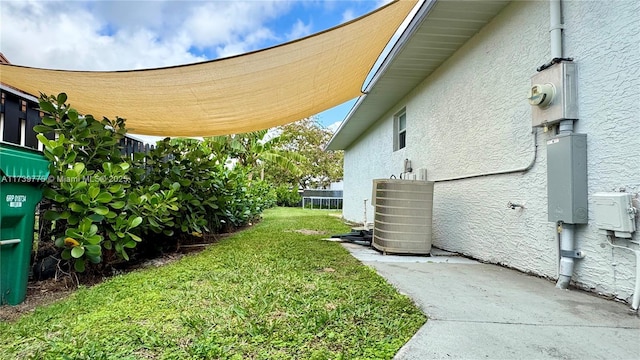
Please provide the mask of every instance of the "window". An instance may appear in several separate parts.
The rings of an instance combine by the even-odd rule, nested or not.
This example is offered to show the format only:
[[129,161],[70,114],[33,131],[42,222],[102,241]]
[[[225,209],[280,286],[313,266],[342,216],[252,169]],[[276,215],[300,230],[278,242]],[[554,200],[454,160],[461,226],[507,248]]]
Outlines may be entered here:
[[402,109],[401,111],[394,116],[394,151],[402,149],[406,147],[406,109]]

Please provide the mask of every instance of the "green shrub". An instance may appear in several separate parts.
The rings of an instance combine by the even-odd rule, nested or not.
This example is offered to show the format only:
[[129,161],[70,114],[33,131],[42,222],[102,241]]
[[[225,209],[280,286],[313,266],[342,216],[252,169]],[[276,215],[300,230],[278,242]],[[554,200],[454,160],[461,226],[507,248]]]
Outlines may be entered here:
[[[215,148],[216,143],[189,139],[166,139],[158,143],[156,148],[146,154],[136,153],[132,159],[121,154],[118,144],[126,133],[125,120],[118,117],[114,122],[106,118],[99,120],[90,115],[81,115],[67,104],[67,96],[62,92],[58,97],[41,95],[40,108],[45,114],[40,125],[33,127],[44,146],[44,154],[50,161],[50,171],[54,181],[47,182],[44,192],[45,219],[53,222],[47,226],[55,243],[61,250],[61,258],[70,261],[78,272],[84,272],[87,262],[112,264],[116,262],[129,260],[131,256],[161,246],[173,246],[183,237],[242,226],[256,219],[264,209],[274,206],[277,195],[265,182],[251,179],[249,166],[228,167],[230,152]],[[55,134],[55,140],[48,139],[45,134]],[[145,246],[137,246],[144,241]]]
[[300,205],[301,197],[296,186],[285,184],[282,185],[278,186],[275,190],[277,197],[277,205],[279,206],[292,207],[296,207]]
[[275,189],[271,185],[271,184],[263,180],[257,181],[254,180],[249,188],[251,197],[253,199],[255,199],[255,204],[256,206],[254,210],[255,213],[259,213],[266,209],[271,208],[277,205],[277,194]]
[[[40,107],[45,113],[41,124],[34,127],[38,138],[44,145],[44,155],[50,162],[50,171],[53,181],[48,182],[43,194],[45,198],[50,200],[49,208],[45,215],[46,219],[55,222],[52,233],[56,245],[62,249],[61,259],[72,260],[75,270],[80,272],[84,271],[86,262],[100,263],[104,256],[103,250],[107,249],[107,256],[128,260],[127,248],[134,248],[141,239],[134,230],[143,220],[125,211],[130,165],[121,155],[117,145],[126,132],[123,119],[117,118],[114,122],[105,118],[99,122],[92,115],[81,116],[66,104],[67,96],[63,93],[55,97],[41,96]],[[55,133],[58,139],[49,140],[42,133]]]
[[[208,231],[207,220],[207,208],[216,201],[214,184],[216,177],[216,166],[210,162],[195,140],[173,143],[168,139],[158,142],[155,149],[146,154],[135,154],[133,181],[140,186],[152,188],[154,192],[163,191],[167,193],[171,191],[176,200],[166,215],[173,215],[170,222],[157,222],[157,225],[163,225],[163,231],[170,236],[175,232],[188,234],[193,232],[200,233]],[[155,223],[149,223],[150,227],[157,228]],[[153,231],[158,233],[159,228]]]
[[136,158],[134,177],[138,183],[147,186],[159,183],[159,190],[168,191],[175,184],[180,184],[179,190],[175,191],[176,199],[175,224],[171,224],[176,232],[186,234],[223,231],[231,227],[240,227],[251,221],[265,209],[274,205],[276,196],[263,181],[249,181],[247,167],[237,166],[230,168],[225,166],[229,156],[212,150],[207,143],[189,139],[171,140],[167,138],[157,143],[157,147],[146,155],[138,154]]

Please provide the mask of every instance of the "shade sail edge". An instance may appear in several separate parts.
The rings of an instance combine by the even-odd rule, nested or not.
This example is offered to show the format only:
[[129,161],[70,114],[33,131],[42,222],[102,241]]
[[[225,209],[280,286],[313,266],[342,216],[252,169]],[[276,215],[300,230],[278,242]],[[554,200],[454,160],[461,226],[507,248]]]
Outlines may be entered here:
[[256,52],[216,61],[152,70],[115,72],[92,72],[52,70],[5,65],[0,66],[0,82],[30,94],[67,92],[72,106],[82,113],[113,118],[117,116],[125,118],[128,131],[144,135],[169,136],[204,136],[246,132],[278,126],[313,115],[361,95],[362,84],[381,52],[417,1],[413,0],[400,0],[350,23],[294,42]]

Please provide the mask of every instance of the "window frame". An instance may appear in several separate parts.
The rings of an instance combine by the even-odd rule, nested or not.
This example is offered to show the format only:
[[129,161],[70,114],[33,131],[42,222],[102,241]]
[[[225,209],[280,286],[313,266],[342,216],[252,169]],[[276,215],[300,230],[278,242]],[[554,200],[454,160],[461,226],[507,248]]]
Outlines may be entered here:
[[[397,112],[394,116],[393,146],[393,150],[396,151],[406,148],[407,124],[407,115],[406,108],[402,108],[401,110]],[[404,126],[405,127],[401,128],[402,122],[404,122]]]

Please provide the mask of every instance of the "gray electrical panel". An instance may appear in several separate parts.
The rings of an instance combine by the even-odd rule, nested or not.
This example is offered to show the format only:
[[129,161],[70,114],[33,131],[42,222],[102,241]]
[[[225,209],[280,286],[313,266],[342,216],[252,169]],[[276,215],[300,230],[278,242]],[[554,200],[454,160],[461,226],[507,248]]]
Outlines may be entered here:
[[552,100],[547,106],[534,106],[532,109],[532,127],[551,125],[555,124],[565,119],[578,119],[577,75],[577,71],[576,64],[572,62],[563,62],[554,65],[538,73],[531,78],[532,84],[532,91],[546,84],[552,87],[552,94],[548,94]]
[[552,222],[560,221],[571,224],[584,224],[588,223],[587,200],[587,167],[586,134],[570,134],[561,134],[547,141],[547,177],[548,199],[548,220]]

